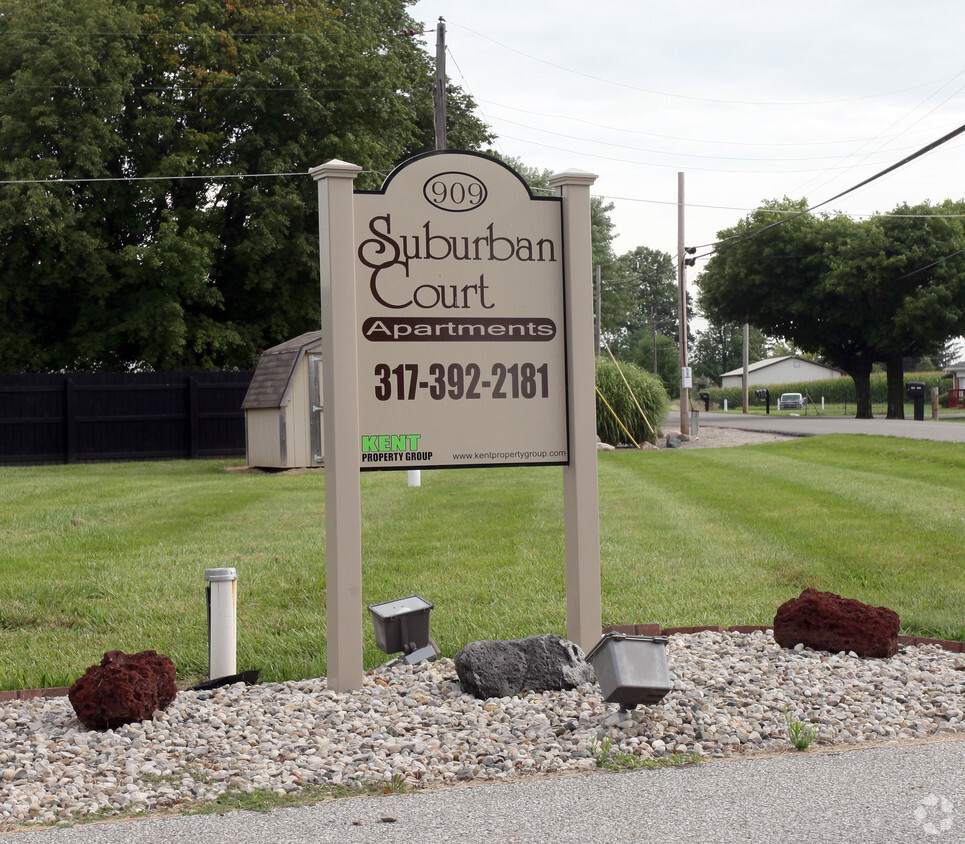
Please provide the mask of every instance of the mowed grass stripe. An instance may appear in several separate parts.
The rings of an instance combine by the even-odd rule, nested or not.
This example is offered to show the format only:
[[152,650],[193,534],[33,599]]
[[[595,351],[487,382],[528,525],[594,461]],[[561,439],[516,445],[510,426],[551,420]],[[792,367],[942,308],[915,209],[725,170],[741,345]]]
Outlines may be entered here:
[[[173,657],[183,679],[208,670],[203,569],[234,565],[239,571],[239,668],[261,668],[267,681],[325,674],[325,592],[324,473],[259,474],[227,471],[219,461],[0,468],[0,688],[66,685],[109,649],[156,649]],[[895,608],[907,633],[964,639],[965,578],[960,573],[961,548],[965,545],[965,498],[959,481],[965,458],[961,446],[877,437],[822,437],[738,448],[601,454],[599,462],[604,623],[656,621],[665,624],[770,623],[777,606],[808,585]],[[448,656],[471,640],[566,632],[562,469],[544,468],[423,472],[421,488],[408,489],[404,472],[363,474],[363,604],[419,593],[434,603],[432,634]],[[363,608],[364,664],[372,667],[387,658],[376,649],[369,616]]]

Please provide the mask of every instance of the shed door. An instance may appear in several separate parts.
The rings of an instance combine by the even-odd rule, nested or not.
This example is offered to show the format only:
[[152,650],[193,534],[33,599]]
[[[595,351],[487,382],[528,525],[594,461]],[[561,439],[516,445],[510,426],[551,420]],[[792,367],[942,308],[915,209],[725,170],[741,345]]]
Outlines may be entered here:
[[322,379],[322,354],[309,354],[310,380],[310,400],[311,404],[310,427],[310,436],[312,460],[312,465],[322,465],[324,461],[323,446],[324,439],[323,428]]

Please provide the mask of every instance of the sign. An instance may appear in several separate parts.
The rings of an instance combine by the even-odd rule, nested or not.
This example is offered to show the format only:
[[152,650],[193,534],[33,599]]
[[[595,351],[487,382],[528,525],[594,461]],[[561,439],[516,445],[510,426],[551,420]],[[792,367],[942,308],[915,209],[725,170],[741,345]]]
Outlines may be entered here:
[[[549,178],[559,200],[535,200],[515,173],[491,158],[442,152],[401,165],[376,195],[355,194],[351,188],[362,167],[335,159],[310,171],[318,186],[320,279],[325,405],[325,533],[328,688],[342,693],[362,686],[361,468],[384,468],[501,463],[562,462],[566,588],[567,637],[587,651],[598,641],[602,623],[592,306],[590,279],[591,255],[590,188],[597,176],[572,169]],[[493,455],[467,458],[466,437],[477,437]],[[363,454],[421,454],[410,460],[360,460]],[[480,408],[457,417],[468,433],[452,424],[452,409]],[[525,444],[531,454],[504,456]],[[545,365],[547,388],[543,396],[540,368]],[[566,389],[559,387],[564,368]]]
[[681,387],[689,390],[692,386],[692,368],[688,366],[685,366],[680,368],[681,378]]
[[438,152],[410,159],[389,175],[380,191],[355,193],[356,284],[359,378],[359,467],[364,470],[523,465],[565,465],[569,462],[562,213],[559,197],[535,197],[515,170],[488,156],[464,152]]

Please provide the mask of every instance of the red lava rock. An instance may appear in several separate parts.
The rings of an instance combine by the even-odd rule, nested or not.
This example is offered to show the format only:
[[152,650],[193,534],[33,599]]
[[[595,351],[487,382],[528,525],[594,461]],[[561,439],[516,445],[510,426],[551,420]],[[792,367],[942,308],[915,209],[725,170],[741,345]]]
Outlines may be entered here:
[[174,662],[169,658],[152,651],[144,651],[133,655],[118,651],[110,651],[105,654],[100,664],[89,668],[69,689],[68,697],[81,723],[90,730],[115,729],[124,724],[151,719],[155,710],[163,710],[173,701],[177,693]]
[[774,620],[773,632],[775,640],[783,647],[791,648],[800,643],[815,650],[854,652],[862,657],[891,657],[898,652],[899,615],[892,610],[882,607],[872,607],[854,599],[846,599],[829,592],[821,592],[810,588],[804,590],[798,598],[787,601],[778,610]]

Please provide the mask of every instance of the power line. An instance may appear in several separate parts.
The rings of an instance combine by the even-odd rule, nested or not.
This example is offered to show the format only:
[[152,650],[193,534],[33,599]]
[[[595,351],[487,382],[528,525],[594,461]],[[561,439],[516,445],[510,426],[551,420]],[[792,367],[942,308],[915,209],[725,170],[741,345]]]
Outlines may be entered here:
[[614,131],[635,135],[689,143],[753,147],[826,146],[861,142],[867,143],[878,138],[866,139],[854,138],[829,141],[792,141],[788,142],[766,141],[742,141],[722,140],[714,138],[695,138],[649,132],[601,123],[570,115],[564,115],[539,112],[529,109],[518,108],[489,100],[478,99],[478,102],[485,102],[502,109],[519,112],[532,116],[571,121],[610,131]]
[[777,106],[795,107],[853,102],[881,97],[916,89],[932,82],[907,87],[894,91],[835,100],[797,102],[777,101],[754,101],[719,99],[659,91],[616,81],[580,71],[531,55],[465,26],[450,23],[451,26],[455,26],[528,59],[571,74],[610,85],[653,95],[684,100],[728,105]]
[[170,39],[217,36],[263,38],[301,37],[323,39],[328,37],[322,33],[302,32],[260,33],[256,32],[235,32],[210,28],[209,29],[190,31],[142,31],[136,32],[114,31],[25,30],[0,30],[0,36],[51,36],[80,38],[81,37],[118,37],[136,38],[163,37]]
[[[883,170],[828,199],[814,205],[806,209],[747,233],[730,237],[720,241],[702,245],[696,248],[711,248],[732,240],[746,240],[759,234],[809,213],[849,194],[909,163],[953,139],[965,132],[965,123],[954,130]],[[710,252],[697,257],[706,257]]]
[[[131,176],[76,178],[19,179],[13,180],[0,180],[0,185],[55,184],[71,184],[113,182],[146,182],[192,180],[219,181],[239,179],[294,177],[308,177],[308,170],[297,172],[260,173],[246,174],[192,174],[176,176]],[[374,170],[363,170],[360,174],[368,174],[387,175],[380,171]]]
[[17,83],[0,83],[0,91],[39,90],[102,91],[110,91],[189,92],[221,93],[232,94],[251,91],[256,92],[303,92],[307,93],[330,92],[347,93],[345,92],[407,94],[411,92],[394,87],[371,87],[367,88],[349,87],[268,86],[264,87],[220,85],[204,86],[172,85],[159,86],[143,85],[128,86],[120,85],[103,85],[99,86],[67,84],[61,85],[28,85]]
[[[883,135],[924,105],[934,96],[965,73],[965,70],[962,70],[935,92],[927,97],[920,103],[901,117],[897,119],[871,139],[862,144],[853,155],[858,153],[866,146],[879,139]],[[959,94],[965,87],[963,87],[951,94],[914,122],[900,133],[899,137],[912,129],[950,100]],[[864,158],[867,159],[871,155],[882,150],[889,141],[884,141],[878,148],[865,154]],[[805,187],[819,177],[807,181],[803,187]],[[856,167],[861,162],[857,162],[851,167]]]
[[965,247],[934,261],[929,264],[899,277],[896,281],[899,281],[905,279],[932,268],[956,256],[965,252]]
[[[846,216],[858,218],[869,218],[873,217],[890,218],[909,218],[920,219],[924,217],[939,219],[943,218],[952,219],[965,218],[965,214],[885,214],[878,212],[866,213],[848,212]],[[743,213],[755,212],[765,214],[788,214],[787,209],[751,208],[744,206],[725,206],[687,202],[687,208],[701,208],[705,209],[735,211]],[[593,194],[597,198],[608,200],[677,206],[678,202],[674,200],[661,200],[632,197],[613,196],[609,194],[603,195]]]
[[[845,160],[851,155],[843,156],[838,155],[812,156],[793,158],[779,158],[771,157],[761,158],[741,156],[708,155],[695,153],[667,152],[656,149],[643,148],[612,142],[561,133],[502,118],[496,118],[505,123],[571,140],[583,141],[587,143],[630,150],[637,152],[683,158],[694,158],[724,161],[775,162],[806,161],[820,161],[826,159],[831,159],[839,161]],[[851,167],[858,166],[854,163]]]
[[[581,152],[571,149],[521,138],[500,133],[500,138],[508,139],[531,145],[566,153],[600,160],[631,164],[646,167],[667,168],[680,171],[680,164],[661,164],[598,154]],[[762,170],[758,169],[735,169],[693,166],[687,169],[705,172],[711,172],[749,174],[763,174],[768,175],[788,173],[799,173],[826,172],[828,168],[803,168]],[[846,165],[842,164],[839,169],[849,169]]]

